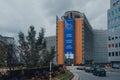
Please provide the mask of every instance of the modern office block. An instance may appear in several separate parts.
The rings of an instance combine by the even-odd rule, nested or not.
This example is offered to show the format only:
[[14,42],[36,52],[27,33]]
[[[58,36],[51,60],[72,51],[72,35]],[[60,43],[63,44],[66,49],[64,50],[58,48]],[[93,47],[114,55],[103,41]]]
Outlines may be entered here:
[[108,20],[108,45],[107,43],[108,49],[108,60],[112,65],[114,67],[119,67],[120,69],[120,0],[110,0],[110,9],[108,11],[108,18],[107,16]]
[[[73,64],[88,64],[92,62],[92,55],[93,51],[92,53],[93,48],[92,45],[93,47],[92,42],[93,44],[92,37],[93,33],[92,32],[92,28],[88,21],[86,17],[83,13],[76,11],[67,11],[69,12],[65,12],[65,13],[62,17],[61,19],[63,20],[59,20],[57,22],[57,50],[58,57],[57,55],[58,64],[66,64],[64,63]],[[62,21],[62,25],[61,26],[61,21]]]
[[107,30],[93,30],[93,63],[96,64],[104,64],[108,63],[108,55],[107,42]]

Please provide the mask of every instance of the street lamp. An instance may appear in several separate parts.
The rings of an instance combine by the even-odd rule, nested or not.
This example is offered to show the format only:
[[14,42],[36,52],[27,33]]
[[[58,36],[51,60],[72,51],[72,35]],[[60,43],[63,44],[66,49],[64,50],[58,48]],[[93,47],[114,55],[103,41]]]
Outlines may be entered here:
[[50,60],[50,80],[51,80],[51,74],[52,66],[52,62]]

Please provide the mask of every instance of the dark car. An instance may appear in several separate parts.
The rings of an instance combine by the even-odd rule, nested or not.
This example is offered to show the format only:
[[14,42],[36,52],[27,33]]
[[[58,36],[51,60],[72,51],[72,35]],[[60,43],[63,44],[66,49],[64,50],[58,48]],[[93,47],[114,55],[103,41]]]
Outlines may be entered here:
[[106,71],[104,69],[100,68],[94,68],[93,73],[93,75],[100,76],[106,76]]

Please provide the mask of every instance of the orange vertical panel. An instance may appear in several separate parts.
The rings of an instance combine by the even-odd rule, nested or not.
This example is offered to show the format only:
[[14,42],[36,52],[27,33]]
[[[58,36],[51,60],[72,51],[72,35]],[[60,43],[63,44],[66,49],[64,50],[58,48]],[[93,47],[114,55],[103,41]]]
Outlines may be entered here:
[[58,39],[57,50],[58,58],[57,56],[58,61],[57,59],[59,65],[60,64],[64,64],[64,21],[60,20],[58,22],[58,36],[57,34],[58,38],[57,41]]
[[83,21],[82,18],[78,18],[80,19],[75,19],[75,52],[76,56],[75,60],[75,64],[82,64],[82,25]]

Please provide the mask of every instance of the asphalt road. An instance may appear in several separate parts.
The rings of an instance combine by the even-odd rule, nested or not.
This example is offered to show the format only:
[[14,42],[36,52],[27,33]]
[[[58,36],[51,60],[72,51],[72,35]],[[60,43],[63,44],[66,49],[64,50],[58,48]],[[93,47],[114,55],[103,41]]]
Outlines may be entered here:
[[120,80],[120,72],[107,72],[106,77],[101,77],[95,76],[91,73],[88,73],[84,71],[80,70],[74,70],[76,69],[70,71],[77,73],[80,77],[80,80]]

